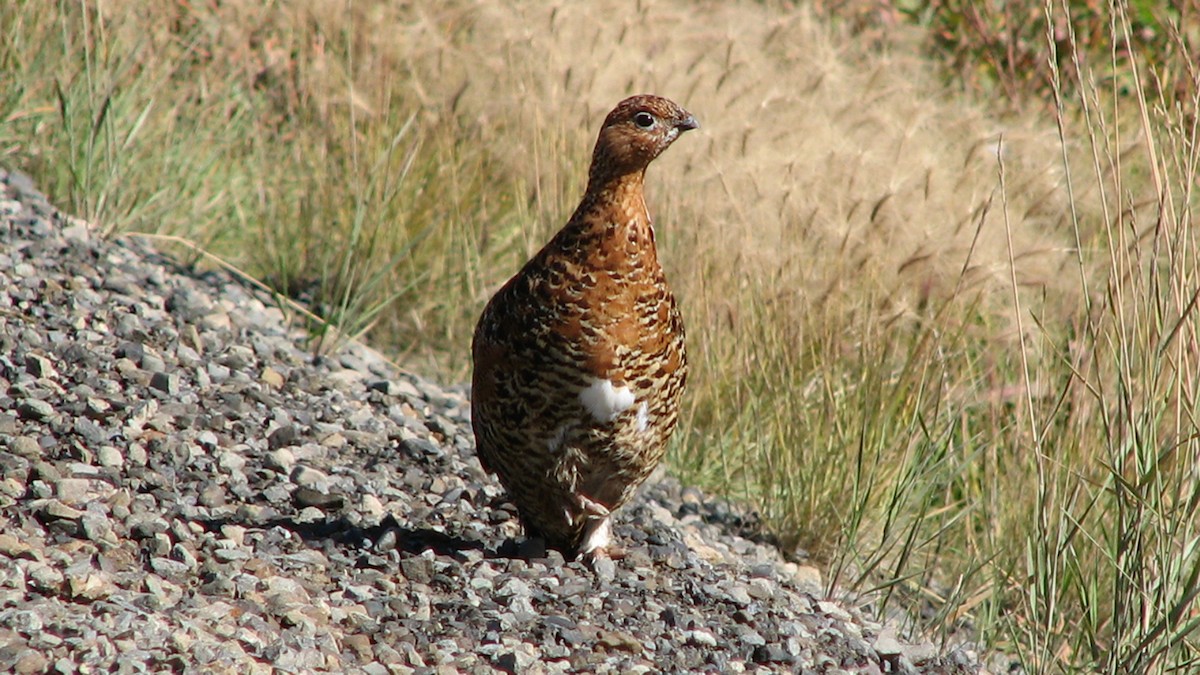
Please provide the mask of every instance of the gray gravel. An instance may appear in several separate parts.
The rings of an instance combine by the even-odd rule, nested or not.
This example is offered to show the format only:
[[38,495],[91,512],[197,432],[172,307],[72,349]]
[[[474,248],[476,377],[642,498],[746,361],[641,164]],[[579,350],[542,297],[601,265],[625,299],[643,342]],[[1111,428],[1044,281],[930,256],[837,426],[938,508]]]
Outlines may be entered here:
[[659,475],[619,517],[616,533],[629,556],[591,568],[521,544],[514,511],[474,458],[467,393],[398,370],[366,348],[351,344],[332,356],[314,357],[269,298],[223,274],[185,270],[137,240],[100,241],[85,223],[59,213],[22,175],[0,171],[0,623],[0,672],[165,671],[246,672],[700,672],[789,671],[819,673],[977,672],[977,658],[968,649],[940,649],[873,620],[848,604],[824,599],[818,572],[787,562],[768,544],[742,536],[756,531],[754,519],[735,507]]

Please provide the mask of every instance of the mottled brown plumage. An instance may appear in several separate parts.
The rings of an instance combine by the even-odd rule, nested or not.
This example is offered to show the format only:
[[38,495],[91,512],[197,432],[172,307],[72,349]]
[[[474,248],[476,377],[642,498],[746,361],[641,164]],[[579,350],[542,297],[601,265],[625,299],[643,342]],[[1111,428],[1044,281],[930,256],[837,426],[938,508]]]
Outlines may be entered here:
[[676,423],[687,370],[683,323],[657,257],[653,226],[642,194],[645,168],[684,131],[698,127],[695,117],[666,98],[646,95],[625,99],[607,116],[595,146],[586,193],[568,223],[488,303],[477,326],[473,343],[472,418],[480,462],[499,477],[520,513],[527,535],[544,537],[548,545],[571,554],[602,555],[609,541],[611,512],[626,503],[660,460]]

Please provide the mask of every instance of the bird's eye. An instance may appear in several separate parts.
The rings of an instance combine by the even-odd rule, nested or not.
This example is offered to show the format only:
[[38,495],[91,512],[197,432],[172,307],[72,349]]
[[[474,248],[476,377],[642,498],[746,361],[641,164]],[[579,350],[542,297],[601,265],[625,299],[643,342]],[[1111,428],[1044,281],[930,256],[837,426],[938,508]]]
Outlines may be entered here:
[[653,115],[647,112],[638,112],[633,119],[637,126],[643,129],[649,129],[655,124],[655,119]]

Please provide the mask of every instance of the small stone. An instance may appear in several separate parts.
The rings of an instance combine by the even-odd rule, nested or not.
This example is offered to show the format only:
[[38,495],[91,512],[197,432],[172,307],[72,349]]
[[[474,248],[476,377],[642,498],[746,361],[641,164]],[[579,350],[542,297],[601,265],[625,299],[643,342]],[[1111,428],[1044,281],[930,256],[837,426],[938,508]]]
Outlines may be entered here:
[[26,609],[19,609],[6,618],[6,624],[11,626],[24,633],[31,634],[43,630],[45,623],[44,619],[38,612]]
[[787,565],[795,568],[790,570],[792,574],[792,579],[801,590],[812,593],[817,596],[821,592],[824,586],[821,580],[821,571],[815,567],[804,565],[793,565],[792,562]]
[[827,615],[844,622],[848,622],[852,621],[852,617],[846,610],[836,603],[829,601],[821,601],[816,604],[820,610]]
[[327,449],[332,450],[338,450],[346,446],[349,440],[342,433],[332,433],[320,439],[321,445]]
[[[292,493],[293,504],[302,509],[311,507],[326,511],[338,510],[343,507],[345,499],[342,495],[329,494],[307,487],[298,487]],[[318,518],[324,517],[318,514]]]
[[17,419],[14,415],[7,412],[0,412],[0,435],[15,435],[17,431]]
[[614,561],[606,555],[601,555],[596,558],[592,564],[593,569],[598,579],[605,583],[610,583],[615,579],[616,571],[616,565]]
[[728,599],[741,607],[745,607],[751,604],[752,598],[747,588],[739,584],[725,588]]
[[126,379],[136,380],[140,383],[148,382],[148,375],[138,367],[134,360],[122,357],[113,362],[113,368]]
[[367,385],[370,390],[379,392],[387,396],[396,397],[402,396],[414,399],[418,399],[422,398],[420,391],[409,382],[401,380],[378,380],[371,382]]
[[763,646],[766,644],[766,640],[761,634],[754,630],[749,628],[744,628],[740,630],[739,637],[739,641],[744,644],[754,647]]
[[98,499],[103,499],[112,494],[113,490],[112,485],[104,481],[84,478],[64,478],[58,481],[55,489],[56,497],[65,504],[76,507],[85,506],[89,503]]
[[444,453],[438,446],[427,440],[415,438],[411,438],[401,442],[400,447],[411,456],[415,458],[434,457],[441,457]]
[[[363,660],[368,660],[372,658],[372,646],[370,636],[359,633],[344,636],[342,641],[343,645],[349,648],[356,653],[359,658]],[[382,672],[386,673],[386,668]]]
[[285,381],[283,377],[279,372],[272,368],[266,366],[261,373],[260,380],[265,384],[276,389],[282,387]]
[[221,526],[221,532],[224,537],[239,547],[244,545],[246,530],[244,526],[229,524],[225,524]]
[[205,367],[205,372],[212,383],[221,384],[229,380],[231,373],[230,369],[223,365],[213,362],[208,362]]
[[238,474],[242,473],[247,463],[247,459],[239,453],[232,450],[228,450],[220,453],[218,457],[218,466],[228,473]]
[[96,419],[104,419],[112,409],[112,404],[105,399],[93,396],[88,396],[85,401],[86,407],[86,411],[89,417]]
[[158,608],[163,609],[167,609],[177,604],[182,597],[182,591],[180,587],[162,578],[155,574],[147,574],[144,578],[144,584],[147,592],[155,598]]
[[172,544],[170,537],[164,532],[158,532],[149,537],[148,548],[151,555],[159,557],[166,556],[170,551]]
[[219,507],[225,505],[227,501],[225,489],[223,485],[215,482],[208,482],[200,492],[197,499],[198,503],[208,508]]
[[26,371],[35,378],[39,378],[54,379],[58,378],[58,374],[50,360],[44,356],[36,354],[27,354],[25,358]]
[[12,439],[11,446],[11,451],[18,456],[28,459],[39,458],[42,454],[42,449],[36,438],[28,436],[19,436]]
[[938,652],[937,647],[927,640],[919,644],[903,646],[903,656],[913,663],[923,663],[931,660],[937,657]]
[[165,533],[170,527],[166,520],[161,516],[151,513],[143,512],[130,519],[128,525],[131,535],[136,539],[147,539],[159,534]]
[[167,579],[186,580],[189,575],[190,568],[184,563],[164,557],[155,557],[150,559],[150,566],[153,571],[159,575]]
[[233,370],[245,370],[253,364],[255,359],[253,352],[250,348],[240,345],[235,344],[229,346],[224,354],[217,359],[217,362]]
[[531,667],[536,663],[536,654],[532,654],[532,645],[518,645],[516,649],[499,654],[495,660],[495,666],[501,670],[512,673],[521,673],[528,672]]
[[295,425],[288,424],[280,427],[271,432],[268,437],[268,446],[270,450],[275,450],[294,445],[299,437],[299,431]]
[[235,561],[242,561],[249,560],[252,555],[249,551],[240,549],[218,549],[212,554],[215,559],[222,563],[227,563]]
[[366,516],[372,519],[377,519],[382,518],[385,512],[385,507],[378,497],[369,493],[364,493],[360,498],[358,509]]
[[777,566],[768,562],[750,565],[749,574],[752,578],[771,579],[776,577],[777,571]]
[[41,512],[47,519],[62,520],[70,520],[74,521],[82,518],[84,512],[69,506],[56,499],[49,499],[42,505]]
[[15,663],[12,664],[13,673],[20,675],[39,673],[43,673],[48,671],[49,662],[45,656],[35,650],[25,650],[20,653]]
[[25,495],[27,491],[27,487],[24,481],[16,476],[7,476],[0,479],[0,503],[4,502],[3,497],[5,496],[13,500],[19,499]]
[[764,578],[754,578],[750,583],[746,589],[750,597],[759,600],[766,600],[772,597],[775,593],[777,588],[773,582]]
[[402,559],[400,564],[402,572],[407,579],[413,582],[427,584],[432,579],[433,573],[433,567],[432,560],[420,556]]
[[387,529],[376,540],[373,545],[374,549],[379,552],[386,552],[394,550],[397,546],[399,542],[399,538],[395,529]]
[[297,465],[290,474],[290,479],[295,485],[319,490],[328,488],[329,484],[329,478],[324,472],[305,465]]
[[712,632],[702,629],[683,631],[683,638],[689,644],[704,647],[715,647],[718,643],[716,636]]
[[179,390],[179,376],[173,373],[167,373],[161,372],[154,372],[150,379],[150,386],[153,388],[171,396],[178,394]]
[[139,361],[141,368],[146,371],[157,374],[162,373],[166,370],[166,365],[163,359],[157,354],[150,350],[145,350]]
[[496,597],[503,599],[518,597],[529,597],[531,594],[531,590],[528,584],[519,578],[512,578],[503,583],[496,591]]
[[17,405],[17,412],[21,418],[36,421],[43,422],[51,420],[55,417],[55,409],[49,402],[37,399],[21,399]]
[[125,464],[125,459],[121,452],[115,447],[105,445],[98,448],[96,456],[98,463],[102,466],[108,468],[121,468]]
[[326,380],[327,384],[343,392],[350,392],[358,389],[362,381],[366,375],[358,370],[352,369],[342,369],[330,372],[326,376]]
[[110,519],[105,515],[89,510],[82,515],[81,520],[81,524],[83,533],[88,539],[94,542],[102,542],[115,546],[117,543],[112,530]]
[[751,658],[754,662],[762,664],[773,663],[789,663],[794,662],[795,658],[777,644],[766,645],[758,646],[753,649]]
[[283,448],[271,451],[266,455],[264,464],[268,468],[283,473],[289,473],[296,462],[294,454],[289,449]]
[[115,585],[110,582],[105,575],[94,571],[76,576],[72,576],[67,579],[67,591],[71,598],[93,601],[109,597],[116,589]]
[[9,533],[0,533],[0,554],[14,559],[29,556],[33,549],[28,543]]
[[890,633],[883,633],[875,640],[874,647],[875,651],[882,657],[889,658],[896,657],[902,654],[904,649],[901,643]]
[[60,588],[64,579],[62,572],[48,564],[41,562],[32,562],[25,571],[31,587],[42,593],[56,593]]
[[194,571],[198,566],[198,562],[195,556],[189,548],[183,544],[178,543],[173,545],[170,551],[171,558],[185,565],[188,571]]
[[598,644],[609,651],[622,651],[636,654],[642,652],[644,648],[643,643],[628,633],[617,631],[601,630],[598,636]]
[[176,353],[176,357],[180,364],[188,368],[194,368],[201,364],[201,359],[199,354],[196,350],[189,346],[181,344],[177,346]]

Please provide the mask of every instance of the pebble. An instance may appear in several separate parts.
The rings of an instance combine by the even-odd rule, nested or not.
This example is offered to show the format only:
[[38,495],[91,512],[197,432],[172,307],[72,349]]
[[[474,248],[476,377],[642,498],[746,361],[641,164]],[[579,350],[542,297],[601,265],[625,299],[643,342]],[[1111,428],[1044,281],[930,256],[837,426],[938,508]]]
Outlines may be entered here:
[[21,418],[38,421],[49,421],[55,416],[55,410],[53,405],[46,401],[37,399],[21,399],[17,404],[16,410]]
[[97,449],[96,458],[100,466],[120,469],[124,464],[124,457],[119,449],[113,446],[105,445]]
[[766,669],[805,672],[977,672],[979,660],[966,648],[941,648],[904,630],[904,618],[877,623],[850,603],[825,598],[819,571],[786,562],[766,538],[754,538],[754,515],[666,477],[652,480],[615,521],[614,537],[628,555],[584,564],[521,538],[514,514],[474,456],[465,386],[442,386],[396,368],[364,346],[352,342],[326,356],[313,355],[306,335],[287,323],[272,298],[220,272],[192,272],[170,262],[137,238],[101,239],[88,224],[57,212],[23,175],[0,170],[0,468],[4,524],[0,534],[0,672],[201,671],[259,673],[276,669],[301,672],[740,672]]

